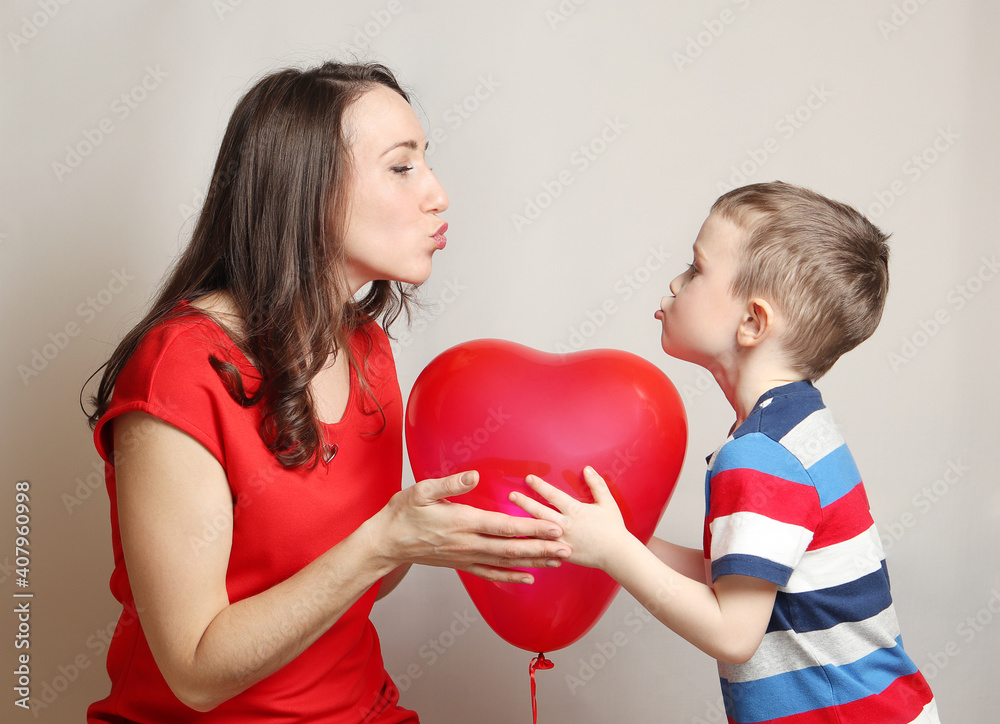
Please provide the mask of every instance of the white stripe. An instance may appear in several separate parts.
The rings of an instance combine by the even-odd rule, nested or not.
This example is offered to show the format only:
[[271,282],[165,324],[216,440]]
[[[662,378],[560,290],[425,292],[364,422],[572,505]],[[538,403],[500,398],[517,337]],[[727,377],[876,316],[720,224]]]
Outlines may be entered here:
[[920,715],[909,724],[941,724],[940,721],[935,699],[932,699],[923,709]]
[[855,622],[844,622],[825,630],[797,633],[793,631],[774,631],[766,634],[752,658],[744,664],[730,665],[720,664],[720,672],[730,682],[739,683],[761,679],[816,666],[842,666],[855,662],[879,649],[894,648],[900,632],[894,608],[891,604],[887,609],[866,620]]
[[760,557],[790,567],[795,567],[812,539],[812,532],[803,527],[781,522],[754,512],[741,511],[714,519],[709,526],[712,538],[710,558],[714,561],[728,554],[744,554]]
[[707,470],[710,471],[713,469],[716,459],[719,453],[725,445],[734,439],[731,435],[724,441],[724,443],[717,448],[707,460]]
[[828,409],[824,408],[809,415],[783,436],[779,442],[795,456],[800,462],[807,469],[827,455],[846,443]]
[[797,593],[823,589],[848,583],[881,569],[884,554],[876,526],[872,525],[869,529],[855,537],[820,549],[805,552],[783,590],[792,593]]

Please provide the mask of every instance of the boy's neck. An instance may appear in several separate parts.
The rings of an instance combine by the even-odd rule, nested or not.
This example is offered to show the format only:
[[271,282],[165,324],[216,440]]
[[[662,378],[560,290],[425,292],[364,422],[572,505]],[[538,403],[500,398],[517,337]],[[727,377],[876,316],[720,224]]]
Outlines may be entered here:
[[736,414],[736,421],[733,427],[733,431],[742,424],[753,410],[760,397],[768,391],[780,386],[805,379],[801,373],[784,364],[771,359],[765,359],[759,355],[747,355],[744,359],[732,365],[713,370],[713,374]]

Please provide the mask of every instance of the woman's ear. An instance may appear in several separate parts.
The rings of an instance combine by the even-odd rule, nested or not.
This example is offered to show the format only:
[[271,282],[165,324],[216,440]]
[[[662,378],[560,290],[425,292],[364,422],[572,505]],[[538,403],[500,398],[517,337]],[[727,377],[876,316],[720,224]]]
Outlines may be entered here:
[[755,298],[748,303],[737,332],[737,343],[742,347],[755,347],[765,340],[772,332],[777,321],[775,311],[765,299]]

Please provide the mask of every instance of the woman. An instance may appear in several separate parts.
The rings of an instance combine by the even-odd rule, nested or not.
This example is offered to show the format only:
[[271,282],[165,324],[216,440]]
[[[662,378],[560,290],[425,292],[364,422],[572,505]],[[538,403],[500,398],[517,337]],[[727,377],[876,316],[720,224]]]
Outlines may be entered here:
[[111,588],[124,609],[107,660],[113,686],[109,697],[90,706],[89,721],[128,722],[416,722],[416,715],[397,706],[398,692],[386,673],[369,613],[374,601],[397,585],[411,563],[455,567],[496,581],[530,583],[531,575],[511,568],[554,566],[570,553],[551,524],[486,512],[442,500],[475,486],[475,472],[420,482],[401,492],[402,402],[384,326],[405,309],[409,287],[428,278],[433,253],[445,247],[447,195],[423,159],[427,142],[405,94],[387,68],[329,63],[308,71],[285,70],[264,78],[238,103],[226,131],[205,204],[190,242],[145,319],[127,335],[106,366],[90,420],[107,469],[115,559]]

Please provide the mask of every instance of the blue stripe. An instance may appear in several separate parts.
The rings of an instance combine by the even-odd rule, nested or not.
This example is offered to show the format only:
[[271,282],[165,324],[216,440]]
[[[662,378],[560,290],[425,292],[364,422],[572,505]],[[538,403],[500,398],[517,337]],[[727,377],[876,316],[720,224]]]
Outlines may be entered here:
[[829,629],[841,623],[861,621],[871,618],[888,608],[892,603],[886,565],[883,559],[881,570],[872,573],[845,584],[815,591],[792,593],[781,591],[777,593],[771,619],[767,631],[794,631],[802,633]]
[[799,461],[782,445],[762,434],[754,433],[731,441],[724,446],[716,458],[712,471],[713,476],[730,469],[751,469],[792,482],[808,485],[812,485],[812,480]]
[[[825,407],[819,392],[809,381],[801,381],[772,389],[759,398],[752,412],[744,422],[732,435],[736,438],[755,432],[761,432],[776,440],[780,439],[810,414]],[[761,403],[768,399],[772,400],[766,407],[760,407]]]
[[713,583],[719,576],[731,574],[743,575],[763,579],[781,586],[787,584],[792,572],[792,568],[768,559],[747,554],[733,554],[725,555],[711,563],[712,579]]
[[[903,650],[901,639],[897,637],[895,647],[875,651],[859,660],[843,666],[812,667],[745,683],[731,683],[723,679],[722,685],[727,714],[740,724],[749,724],[845,704],[882,692],[898,678],[915,673],[918,668]],[[742,717],[737,719],[734,715],[733,701],[739,701]]]
[[825,408],[821,395],[808,381],[802,381],[774,389],[772,403],[760,410],[759,431],[778,441],[806,418],[814,412]]
[[809,470],[820,498],[820,503],[823,508],[834,502],[853,490],[861,481],[861,475],[852,456],[845,443],[834,450],[812,465]]

